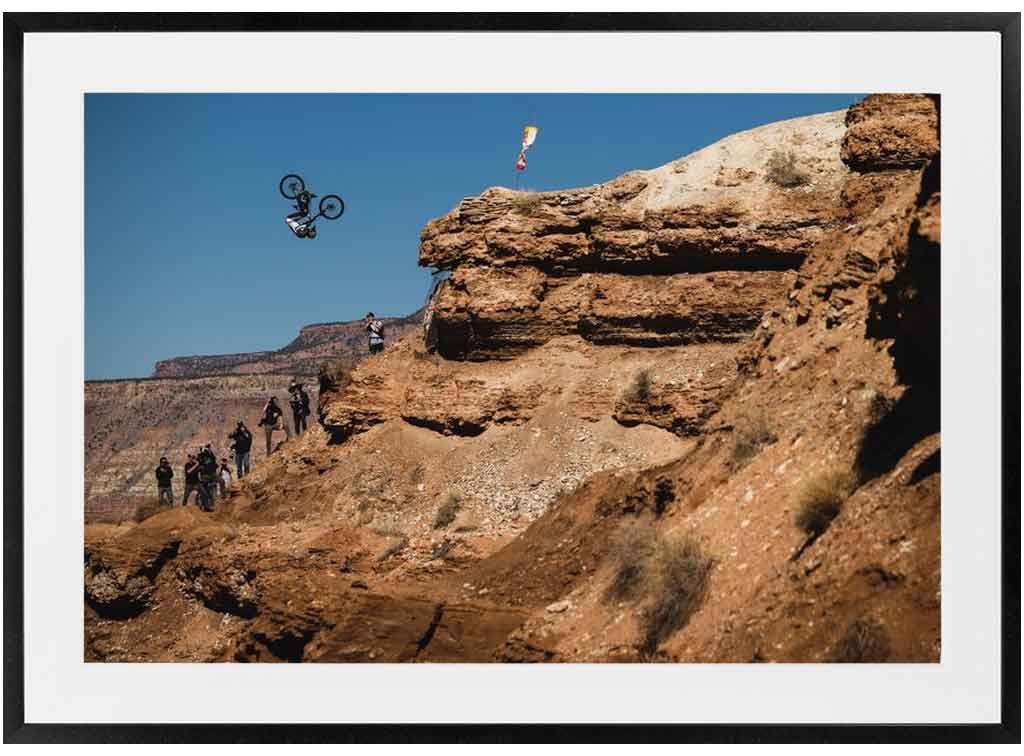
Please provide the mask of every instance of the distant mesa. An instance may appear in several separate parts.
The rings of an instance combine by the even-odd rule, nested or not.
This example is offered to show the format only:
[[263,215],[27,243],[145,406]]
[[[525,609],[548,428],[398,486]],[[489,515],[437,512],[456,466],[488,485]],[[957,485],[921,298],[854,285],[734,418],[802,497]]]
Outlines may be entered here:
[[[231,374],[289,374],[309,376],[316,375],[322,362],[346,358],[356,360],[366,351],[366,335],[362,320],[338,322],[317,323],[304,326],[294,340],[279,350],[216,355],[200,355],[175,357],[156,362],[153,378],[187,378]],[[397,318],[382,318],[390,341],[396,340],[418,326],[422,319],[422,309],[408,316]]]

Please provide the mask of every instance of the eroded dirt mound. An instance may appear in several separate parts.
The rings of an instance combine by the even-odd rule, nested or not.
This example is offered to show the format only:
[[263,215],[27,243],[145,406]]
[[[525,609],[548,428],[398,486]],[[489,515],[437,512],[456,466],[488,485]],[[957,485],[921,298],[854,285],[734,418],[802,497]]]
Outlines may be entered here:
[[[158,514],[135,527],[91,529],[86,544],[86,657],[99,660],[372,661],[936,661],[940,651],[937,295],[939,244],[937,101],[925,96],[871,96],[848,111],[775,124],[731,138],[668,166],[585,189],[535,196],[490,189],[424,229],[421,260],[453,271],[433,303],[436,352],[409,337],[321,392],[319,425],[285,444],[211,514],[177,510]],[[804,179],[778,183],[767,178],[769,156],[782,147],[793,151]]]

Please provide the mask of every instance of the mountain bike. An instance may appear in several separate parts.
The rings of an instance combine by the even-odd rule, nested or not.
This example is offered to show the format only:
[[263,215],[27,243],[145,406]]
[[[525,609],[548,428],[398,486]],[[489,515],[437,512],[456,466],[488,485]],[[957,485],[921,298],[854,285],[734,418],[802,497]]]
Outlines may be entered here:
[[320,199],[317,213],[311,215],[310,208],[313,198],[319,196],[307,189],[302,177],[296,174],[287,174],[279,182],[279,190],[285,198],[294,201],[296,211],[286,216],[285,221],[297,238],[315,239],[317,235],[315,222],[319,219],[336,220],[344,213],[345,203],[338,194],[328,194]]

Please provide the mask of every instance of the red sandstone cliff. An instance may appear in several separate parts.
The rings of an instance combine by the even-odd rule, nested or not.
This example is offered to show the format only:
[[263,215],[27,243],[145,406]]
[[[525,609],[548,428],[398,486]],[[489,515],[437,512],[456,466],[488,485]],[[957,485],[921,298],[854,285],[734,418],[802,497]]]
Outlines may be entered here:
[[[320,425],[266,461],[213,516],[178,508],[131,527],[89,529],[86,545],[86,656],[106,660],[371,661],[938,661],[940,651],[938,360],[939,183],[937,98],[878,94],[843,112],[784,122],[736,135],[669,165],[585,189],[536,195],[490,190],[426,225],[420,261],[453,272],[435,301],[436,353],[413,335],[324,390],[320,398]],[[808,516],[808,501],[829,504]]]

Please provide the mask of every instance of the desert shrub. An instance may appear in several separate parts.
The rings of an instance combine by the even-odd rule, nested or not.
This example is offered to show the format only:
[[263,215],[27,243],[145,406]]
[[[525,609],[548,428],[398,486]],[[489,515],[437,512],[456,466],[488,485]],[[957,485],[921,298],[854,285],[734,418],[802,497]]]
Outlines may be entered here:
[[841,510],[843,503],[856,487],[857,482],[855,474],[844,468],[832,468],[821,471],[808,480],[798,489],[794,502],[794,525],[809,535],[816,538],[824,533]]
[[683,536],[673,540],[664,540],[658,543],[650,564],[656,581],[652,599],[644,609],[641,616],[642,632],[641,652],[649,656],[654,654],[661,642],[686,625],[690,619],[703,603],[706,596],[710,573],[715,560],[704,554],[699,544],[689,537]]
[[158,499],[149,499],[137,505],[133,511],[132,518],[136,523],[140,523],[166,509]]
[[357,511],[356,520],[359,525],[367,525],[371,524],[376,516],[373,507],[373,503],[368,499],[360,499],[357,505]]
[[810,181],[809,176],[797,167],[795,154],[791,151],[781,151],[777,150],[772,153],[766,164],[766,176],[767,180],[780,186],[790,188],[805,185]]
[[519,214],[526,215],[530,214],[537,210],[542,204],[543,200],[540,194],[533,192],[523,192],[513,195],[512,202],[513,207]]
[[433,524],[433,529],[441,529],[446,527],[454,521],[459,511],[461,504],[459,499],[456,495],[449,493],[440,506],[436,514]]
[[613,566],[613,576],[604,594],[604,600],[610,602],[634,597],[638,589],[643,583],[647,573],[648,563],[655,549],[656,535],[651,526],[643,526],[633,523],[622,528],[612,541],[609,553],[609,558]]
[[319,392],[322,393],[344,389],[351,381],[351,373],[354,366],[349,360],[339,359],[321,365],[318,376],[319,382]]
[[827,659],[832,662],[845,663],[866,663],[886,661],[891,653],[889,636],[884,627],[876,621],[868,618],[860,618],[853,621],[848,627]]
[[625,392],[625,398],[629,401],[646,402],[649,398],[653,381],[650,368],[643,368],[636,372]]
[[654,507],[656,516],[660,517],[664,512],[668,505],[675,501],[676,496],[675,491],[675,487],[672,481],[668,479],[662,479],[657,482],[654,493],[655,503]]
[[378,558],[378,562],[383,562],[392,557],[402,552],[408,546],[409,540],[405,534],[401,534],[382,552]]
[[759,453],[761,449],[776,442],[777,438],[763,413],[755,413],[742,416],[736,421],[733,438],[732,467],[735,472],[745,466]]
[[441,541],[434,544],[432,549],[431,556],[431,560],[444,559],[454,546],[455,542],[446,537]]
[[400,538],[405,537],[405,532],[393,521],[389,519],[385,519],[371,527],[371,531],[378,535],[383,537]]
[[871,390],[866,394],[867,402],[866,418],[868,426],[876,426],[882,422],[892,411],[895,405],[893,400],[876,391]]

